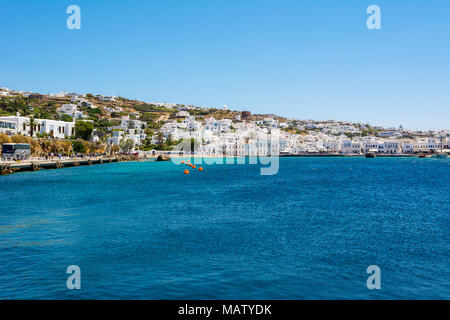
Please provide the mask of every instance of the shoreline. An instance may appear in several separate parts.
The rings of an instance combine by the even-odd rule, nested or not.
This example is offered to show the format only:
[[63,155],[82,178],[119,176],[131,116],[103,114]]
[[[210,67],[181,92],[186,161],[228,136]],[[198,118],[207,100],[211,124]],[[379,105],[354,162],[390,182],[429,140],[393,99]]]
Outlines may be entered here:
[[[361,154],[297,154],[293,155],[278,155],[278,157],[283,158],[308,157],[331,157],[354,158],[365,158],[365,155]],[[269,155],[265,156],[214,156],[208,155],[204,156],[200,155],[190,155],[180,156],[182,155],[170,156],[168,157],[175,158],[183,158],[181,159],[190,158],[256,158],[260,157],[263,158],[267,158],[274,157]],[[418,157],[418,155],[404,154],[380,154],[376,157],[381,157],[404,158],[411,158]],[[154,155],[148,158],[156,158]]]

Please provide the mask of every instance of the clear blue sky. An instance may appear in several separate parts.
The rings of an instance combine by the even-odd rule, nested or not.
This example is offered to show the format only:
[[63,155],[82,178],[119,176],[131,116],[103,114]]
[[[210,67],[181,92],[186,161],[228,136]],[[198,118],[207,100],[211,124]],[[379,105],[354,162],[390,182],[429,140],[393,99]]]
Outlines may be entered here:
[[[401,124],[414,129],[450,129],[450,0],[423,0],[355,1],[317,0],[164,0],[136,1],[97,0],[47,1],[0,0],[0,86],[46,93],[65,91],[100,94],[112,94],[149,101],[163,101],[217,107],[226,104],[232,108],[260,113],[272,113],[304,119],[365,121],[375,125],[397,126]],[[82,14],[82,30],[66,29],[66,7],[72,4],[80,6]],[[382,30],[368,30],[366,26],[366,8],[372,4],[381,6]]]

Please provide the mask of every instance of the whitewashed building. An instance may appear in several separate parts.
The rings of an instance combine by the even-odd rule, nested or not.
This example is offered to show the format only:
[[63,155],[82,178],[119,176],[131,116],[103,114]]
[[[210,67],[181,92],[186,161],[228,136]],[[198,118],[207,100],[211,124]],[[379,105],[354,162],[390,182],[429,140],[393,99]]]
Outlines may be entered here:
[[73,117],[75,119],[80,119],[88,117],[82,113],[84,112],[78,110],[78,109],[77,105],[73,104],[63,104],[59,110],[60,115],[64,115],[63,114]]
[[[34,130],[33,136],[36,136],[38,134],[46,134],[53,137],[63,139],[63,138],[75,135],[75,122],[68,122],[55,120],[43,119],[34,119],[36,123]],[[28,117],[23,117],[18,114],[16,116],[12,116],[0,117],[0,122],[8,123],[8,125],[12,125],[14,128],[14,130],[9,130],[10,133],[15,134],[30,135],[30,128],[27,123],[29,122],[30,118]]]
[[128,116],[124,116],[121,118],[121,122],[120,126],[123,128],[138,129],[144,129],[146,125],[147,124],[143,121],[138,120],[136,119],[132,119]]
[[356,141],[348,140],[346,140],[342,142],[341,147],[341,152],[345,154],[360,154],[362,149],[361,143]]
[[96,97],[98,98],[98,100],[105,102],[112,102],[116,100],[116,97],[114,96],[104,96],[100,95]]

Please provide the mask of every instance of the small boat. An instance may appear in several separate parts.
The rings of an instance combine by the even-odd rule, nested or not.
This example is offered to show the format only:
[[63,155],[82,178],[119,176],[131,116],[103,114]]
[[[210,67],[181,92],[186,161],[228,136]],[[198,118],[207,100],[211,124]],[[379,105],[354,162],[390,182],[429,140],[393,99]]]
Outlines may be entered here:
[[365,155],[366,158],[376,158],[376,157],[378,153],[378,149],[369,149]]

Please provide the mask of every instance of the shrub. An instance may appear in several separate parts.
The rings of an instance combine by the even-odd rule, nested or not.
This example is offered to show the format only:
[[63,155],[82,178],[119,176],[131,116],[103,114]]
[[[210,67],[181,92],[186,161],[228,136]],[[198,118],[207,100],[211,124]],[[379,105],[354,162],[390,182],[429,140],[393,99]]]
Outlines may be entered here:
[[78,140],[74,141],[72,141],[72,147],[74,152],[79,153],[85,153],[86,151],[85,145],[80,141]]

